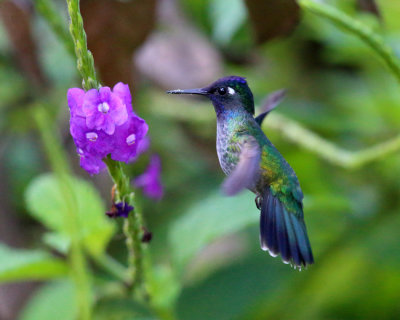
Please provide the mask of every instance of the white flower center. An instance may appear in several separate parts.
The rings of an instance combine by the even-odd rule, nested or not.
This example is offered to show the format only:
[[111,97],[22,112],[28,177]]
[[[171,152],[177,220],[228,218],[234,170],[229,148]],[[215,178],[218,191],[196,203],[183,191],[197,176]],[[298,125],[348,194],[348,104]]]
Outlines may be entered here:
[[108,103],[106,102],[102,102],[104,103],[100,103],[98,106],[98,111],[105,114],[106,113],[109,111],[110,107]]
[[96,141],[98,137],[97,133],[93,132],[89,132],[87,133],[86,134],[86,138],[91,141],[94,142]]
[[78,151],[78,156],[82,158],[84,157],[84,151],[80,148],[76,151]]
[[126,143],[129,145],[130,145],[134,144],[136,139],[136,135],[134,134],[129,135],[126,139]]

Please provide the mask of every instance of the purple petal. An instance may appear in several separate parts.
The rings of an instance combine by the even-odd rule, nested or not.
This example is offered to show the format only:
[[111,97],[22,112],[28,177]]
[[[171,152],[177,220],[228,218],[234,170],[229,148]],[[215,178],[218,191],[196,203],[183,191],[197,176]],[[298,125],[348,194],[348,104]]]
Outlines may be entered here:
[[115,131],[115,124],[112,119],[111,120],[109,116],[108,118],[105,118],[104,121],[105,122],[102,128],[108,135],[113,135]]
[[128,112],[131,111],[132,107],[132,101],[131,94],[129,88],[129,86],[120,82],[116,84],[113,89],[113,93],[117,95],[125,104],[128,111]]
[[150,138],[147,136],[145,136],[138,144],[136,151],[136,155],[129,160],[129,162],[135,162],[139,157],[139,156],[148,151],[148,150],[150,146]]
[[137,151],[138,155],[140,155],[144,153],[149,149],[150,145],[150,138],[147,136],[145,136],[139,144],[138,147]]
[[68,90],[67,95],[68,107],[69,105],[71,115],[85,116],[82,109],[83,101],[85,94],[84,90],[83,90],[79,88],[72,88]]
[[115,149],[111,153],[111,157],[113,160],[126,162],[127,163],[135,158],[137,152],[138,146],[147,133],[148,129],[148,126],[145,121],[132,113],[131,114],[127,122],[121,126],[117,127],[116,128],[114,136]]
[[113,93],[110,97],[110,109],[109,116],[117,126],[124,124],[127,120],[128,119],[128,115],[126,107],[123,102],[123,100]]
[[104,102],[109,102],[111,94],[111,89],[108,87],[101,87],[99,90],[100,100]]
[[88,128],[92,129],[101,130],[103,127],[104,119],[105,121],[103,114],[102,114],[98,112],[86,117],[86,124]]
[[75,141],[76,140],[81,141],[83,136],[85,127],[86,127],[86,123],[85,118],[76,116],[74,117],[72,116],[70,120],[70,131],[71,135]]
[[101,101],[100,99],[100,95],[97,89],[90,89],[90,90],[86,92],[84,99],[83,106],[83,111],[86,117],[89,117],[95,114],[98,110],[98,106]]
[[103,161],[100,159],[89,154],[85,153],[78,149],[78,153],[81,159],[80,160],[80,166],[90,174],[92,175],[97,174],[106,167]]
[[72,117],[70,121],[70,131],[75,143],[77,147],[81,149],[86,153],[90,154],[101,159],[107,156],[111,151],[113,147],[112,138],[104,132],[91,129],[86,126],[86,122],[84,118],[80,117]]

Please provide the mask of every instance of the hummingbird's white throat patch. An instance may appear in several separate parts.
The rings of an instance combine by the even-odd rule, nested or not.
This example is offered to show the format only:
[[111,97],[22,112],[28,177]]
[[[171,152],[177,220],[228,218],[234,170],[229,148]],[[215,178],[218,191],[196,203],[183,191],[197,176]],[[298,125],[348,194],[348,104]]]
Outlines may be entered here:
[[226,89],[228,89],[228,93],[231,95],[235,94],[235,90],[233,88],[229,87]]

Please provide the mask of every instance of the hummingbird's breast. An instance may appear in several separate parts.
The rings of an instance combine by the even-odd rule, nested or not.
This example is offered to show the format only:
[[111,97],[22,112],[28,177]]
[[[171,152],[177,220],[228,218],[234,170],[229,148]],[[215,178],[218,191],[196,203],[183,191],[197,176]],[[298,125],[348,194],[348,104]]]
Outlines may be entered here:
[[226,175],[229,175],[235,167],[239,160],[240,151],[234,143],[233,144],[235,132],[234,124],[226,121],[217,121],[217,134],[216,145],[217,153],[219,161],[221,168]]
[[230,113],[217,115],[217,135],[216,144],[217,152],[221,168],[226,175],[230,175],[235,168],[239,161],[241,152],[240,142],[246,132],[257,140],[261,147],[260,174],[257,181],[254,181],[254,186],[247,188],[257,194],[262,194],[266,187],[272,187],[276,190],[286,190],[285,193],[290,192],[297,201],[301,203],[303,196],[297,177],[293,169],[269,140],[262,131],[251,115]]

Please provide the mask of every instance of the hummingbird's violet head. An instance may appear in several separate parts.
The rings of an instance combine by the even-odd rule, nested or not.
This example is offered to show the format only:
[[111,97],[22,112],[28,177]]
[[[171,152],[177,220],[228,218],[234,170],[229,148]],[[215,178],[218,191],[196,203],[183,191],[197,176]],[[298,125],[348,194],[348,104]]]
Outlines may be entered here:
[[209,97],[218,111],[219,111],[219,108],[226,108],[238,106],[242,107],[248,112],[254,115],[254,100],[253,95],[244,78],[236,76],[230,76],[219,79],[204,89],[209,93]]
[[177,94],[195,94],[207,96],[212,102],[216,109],[217,113],[230,108],[243,108],[252,115],[254,115],[254,99],[251,91],[246,82],[245,78],[237,76],[227,76],[229,77],[220,78],[209,86],[199,89],[176,90],[168,91],[168,93]]

